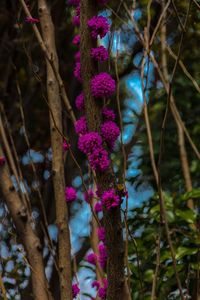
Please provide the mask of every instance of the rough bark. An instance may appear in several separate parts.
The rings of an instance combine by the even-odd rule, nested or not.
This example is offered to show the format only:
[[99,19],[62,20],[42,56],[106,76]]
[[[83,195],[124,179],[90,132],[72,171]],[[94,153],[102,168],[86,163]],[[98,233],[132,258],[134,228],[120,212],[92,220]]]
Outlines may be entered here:
[[[124,265],[123,261],[124,255],[124,251],[122,235],[122,228],[120,211],[120,207],[118,207],[109,211],[104,210],[104,225],[106,232],[106,243],[108,255],[107,266],[108,289],[107,294],[107,299],[110,300],[123,299],[124,275]],[[80,48],[81,52],[81,71],[83,79],[83,85],[85,100],[85,109],[88,126],[90,131],[99,131],[101,120],[101,109],[100,104],[93,99],[90,89],[90,80],[93,75],[98,72],[97,66],[92,61],[90,55],[90,48],[94,46],[92,43],[87,25],[88,19],[97,14],[97,4],[92,0],[81,0],[81,44]],[[101,193],[111,187],[115,187],[114,179],[111,170],[103,173],[97,173],[97,181],[98,187]]]
[[[54,74],[55,74],[47,58],[46,60],[47,70],[47,91],[50,110],[50,116],[51,143],[53,155],[52,163],[53,173],[53,181],[55,201],[56,211],[56,220],[59,231],[58,236],[59,267],[60,272],[59,275],[61,300],[65,299],[70,300],[72,299],[72,286],[71,263],[71,257],[70,236],[68,224],[68,213],[65,198],[64,166],[63,157],[62,144],[63,140],[62,137],[58,131],[62,132],[62,119],[61,100],[59,92],[59,86]],[[53,24],[49,8],[45,0],[38,0],[38,7],[41,24],[43,39],[49,54],[57,70],[58,70],[58,61],[55,43],[54,25]]]
[[[4,200],[7,206],[11,216],[14,224],[16,228],[17,234],[23,245],[27,253],[27,257],[31,268],[31,275],[33,295],[34,299],[41,300],[47,300],[52,299],[51,295],[48,288],[48,284],[45,275],[43,262],[42,251],[41,243],[34,230],[34,225],[30,215],[27,208],[23,203],[21,199],[15,189],[11,180],[11,175],[8,168],[7,164],[6,164],[0,168],[0,188],[3,195]],[[0,145],[0,156],[4,156],[3,155],[2,147]]]

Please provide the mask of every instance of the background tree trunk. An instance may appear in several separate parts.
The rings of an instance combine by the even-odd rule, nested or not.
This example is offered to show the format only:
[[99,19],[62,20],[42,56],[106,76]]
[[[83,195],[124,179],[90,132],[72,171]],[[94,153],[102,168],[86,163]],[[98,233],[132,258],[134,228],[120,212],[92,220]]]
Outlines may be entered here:
[[[63,151],[62,147],[63,139],[58,130],[62,133],[62,113],[61,100],[59,92],[59,86],[51,66],[48,60],[46,60],[47,68],[47,91],[50,110],[50,119],[51,141],[53,156],[52,160],[53,182],[55,199],[56,209],[56,220],[59,232],[58,235],[58,244],[59,266],[60,291],[61,299],[72,299],[72,286],[71,263],[71,255],[70,236],[68,224],[68,213],[65,198],[64,164],[63,157]],[[58,71],[58,61],[55,43],[54,25],[53,24],[49,8],[45,0],[38,0],[38,7],[41,23],[42,33],[45,44],[48,50],[49,54]]]

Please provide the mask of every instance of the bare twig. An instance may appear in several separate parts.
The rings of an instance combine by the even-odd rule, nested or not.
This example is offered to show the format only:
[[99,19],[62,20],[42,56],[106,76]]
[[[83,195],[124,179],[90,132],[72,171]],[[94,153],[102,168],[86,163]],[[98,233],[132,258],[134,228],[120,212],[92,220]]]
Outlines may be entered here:
[[4,300],[8,300],[6,293],[6,291],[2,276],[2,274],[0,271],[0,289],[2,293],[3,299]]
[[[64,103],[67,110],[70,116],[73,123],[77,120],[76,119],[70,103],[65,90],[64,84],[61,77],[57,67],[56,68],[55,61],[52,60],[52,58],[50,54],[50,49],[46,49],[48,48],[46,47],[43,39],[38,29],[36,24],[32,24],[32,27],[39,44],[45,56],[45,57],[51,66],[54,73],[56,79],[58,83],[60,92]],[[31,17],[31,14],[24,0],[19,0],[25,13],[27,17]]]

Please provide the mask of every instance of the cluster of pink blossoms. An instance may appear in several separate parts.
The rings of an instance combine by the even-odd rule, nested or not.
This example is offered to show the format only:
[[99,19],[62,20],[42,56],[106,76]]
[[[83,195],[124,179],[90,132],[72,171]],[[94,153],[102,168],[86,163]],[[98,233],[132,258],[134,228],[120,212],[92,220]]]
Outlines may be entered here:
[[73,298],[76,298],[80,291],[80,290],[77,284],[73,284],[72,287],[72,294]]
[[26,23],[35,24],[40,22],[38,18],[28,17],[26,17],[25,21]]
[[0,159],[0,166],[3,166],[5,164],[6,160],[4,156],[1,156]]
[[72,202],[76,200],[77,196],[76,190],[72,187],[66,187],[65,190],[65,197],[67,202]]
[[95,60],[98,61],[102,62],[108,60],[108,51],[104,46],[100,46],[96,48],[92,48],[90,52],[91,57]]
[[[92,169],[97,172],[104,172],[110,167],[110,154],[114,149],[115,143],[120,134],[120,130],[115,122],[116,116],[113,110],[107,107],[102,107],[102,123],[98,132],[88,130],[87,121],[84,115],[79,118],[75,124],[75,130],[78,135],[78,147],[80,151],[87,155],[89,163]],[[116,85],[115,81],[110,74],[103,72],[93,76],[90,82],[91,94],[96,102],[97,101],[103,104],[106,100],[114,94],[116,89]],[[99,200],[94,203],[94,212],[100,217],[98,214],[102,212],[103,208],[109,210],[113,209],[121,204],[121,197],[111,188],[103,192],[99,189],[96,193]],[[93,265],[99,264],[103,271],[105,270],[107,262],[106,235],[105,228],[101,226],[97,230],[97,234],[99,242],[98,249],[98,254],[91,252],[86,257],[86,261]],[[97,15],[88,20],[87,24],[90,34],[92,40],[103,39],[111,28],[107,18],[101,15]],[[72,42],[79,50],[75,53],[75,59],[74,76],[81,83],[83,79],[81,72],[80,45],[81,36],[78,33],[74,38]],[[101,63],[107,61],[109,57],[109,51],[103,46],[101,45],[90,49],[90,58],[96,62]],[[106,278],[101,281],[95,281],[92,283],[92,287],[96,287],[98,291],[98,297],[103,300],[105,300],[107,292],[108,282]],[[80,0],[68,0],[68,4],[75,7],[75,12],[72,21],[73,25],[79,27],[80,25]],[[86,108],[85,105],[84,93],[82,92],[75,98],[75,106],[80,112],[84,112]],[[73,202],[77,197],[76,190],[72,187],[66,187],[65,194],[67,202]],[[96,197],[94,193],[90,188],[88,191],[84,193],[84,198],[87,203],[91,204]],[[96,0],[97,4],[104,5],[109,1],[107,0]],[[79,294],[79,289],[77,285],[77,290]]]
[[106,247],[104,243],[101,243],[98,245],[99,255],[98,255],[94,253],[93,252],[87,255],[86,257],[86,261],[91,264],[94,265],[96,265],[97,261],[99,263],[102,269],[104,269],[106,265],[107,259],[107,252]]

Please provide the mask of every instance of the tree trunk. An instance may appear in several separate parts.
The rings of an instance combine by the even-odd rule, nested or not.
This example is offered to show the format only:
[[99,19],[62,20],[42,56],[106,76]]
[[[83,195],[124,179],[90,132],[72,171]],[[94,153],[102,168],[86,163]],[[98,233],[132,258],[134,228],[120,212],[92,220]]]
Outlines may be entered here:
[[[28,211],[27,207],[23,204],[21,199],[15,189],[11,180],[11,175],[8,168],[7,164],[0,167],[0,188],[2,192],[5,202],[7,206],[17,231],[19,237],[27,253],[28,261],[30,265],[31,271],[31,275],[33,294],[34,299],[39,300],[48,300],[53,299],[49,291],[48,284],[45,275],[43,262],[42,251],[41,243],[34,230],[34,226],[33,221]],[[0,156],[4,156],[3,155],[2,147],[0,145]]]
[[[50,111],[51,144],[53,153],[52,164],[54,193],[55,197],[56,215],[56,220],[59,231],[58,236],[59,267],[60,273],[59,275],[61,300],[65,299],[70,300],[72,299],[72,286],[71,263],[71,257],[70,236],[68,224],[68,213],[65,198],[64,166],[62,145],[63,139],[58,130],[62,132],[62,109],[58,83],[54,74],[54,72],[48,60],[46,58],[47,70],[47,91]],[[49,54],[57,70],[58,70],[58,61],[55,43],[54,25],[53,24],[49,8],[47,4],[46,0],[38,0],[38,8],[40,17],[43,39]]]
[[[107,274],[108,282],[107,299],[110,300],[123,299],[124,275],[124,265],[123,261],[124,257],[124,251],[122,235],[122,228],[120,210],[120,206],[109,211],[104,209],[104,225],[106,232],[106,243],[108,255],[107,266]],[[81,71],[83,79],[83,85],[85,101],[85,108],[88,127],[90,131],[99,131],[101,122],[101,106],[94,99],[91,94],[90,87],[90,82],[93,75],[98,72],[98,69],[91,59],[90,54],[90,49],[95,46],[91,40],[87,24],[88,19],[97,14],[97,4],[92,0],[81,0],[81,44],[80,48],[81,52]],[[112,187],[115,187],[114,179],[111,170],[101,173],[96,172],[98,188],[101,194],[106,190]]]

